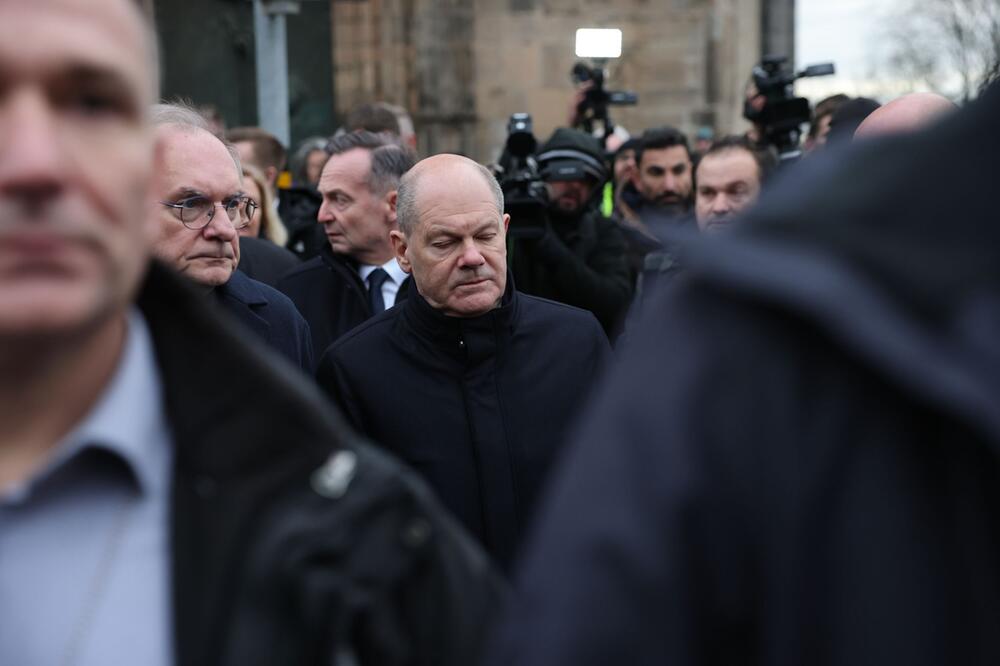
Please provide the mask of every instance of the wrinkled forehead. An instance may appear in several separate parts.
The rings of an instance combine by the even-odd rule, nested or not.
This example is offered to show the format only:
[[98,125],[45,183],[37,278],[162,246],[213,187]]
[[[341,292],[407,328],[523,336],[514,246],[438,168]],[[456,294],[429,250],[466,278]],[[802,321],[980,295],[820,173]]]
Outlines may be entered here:
[[114,76],[122,80],[143,105],[151,103],[155,96],[156,81],[154,47],[151,33],[144,23],[138,9],[131,0],[0,0],[0,81],[51,76],[68,71],[90,71]]
[[157,170],[157,186],[160,196],[177,196],[187,192],[197,192],[221,199],[242,191],[242,178],[228,149],[219,138],[204,130],[173,125],[166,125],[157,128],[156,137],[161,149],[161,155]]

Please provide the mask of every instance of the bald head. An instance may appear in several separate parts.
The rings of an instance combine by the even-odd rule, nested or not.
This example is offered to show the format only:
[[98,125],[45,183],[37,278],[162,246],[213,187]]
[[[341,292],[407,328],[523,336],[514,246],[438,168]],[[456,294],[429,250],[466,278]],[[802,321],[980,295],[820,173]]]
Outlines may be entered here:
[[854,134],[854,139],[865,139],[880,135],[913,132],[924,128],[948,113],[957,110],[957,106],[945,97],[932,93],[914,93],[897,98],[889,102],[873,112],[863,121]]
[[400,229],[405,236],[410,236],[419,221],[421,201],[433,202],[451,196],[457,191],[469,188],[487,191],[495,202],[499,217],[503,215],[504,204],[502,190],[494,177],[489,170],[469,158],[452,154],[439,154],[420,161],[403,176],[398,189],[397,202],[397,218]]

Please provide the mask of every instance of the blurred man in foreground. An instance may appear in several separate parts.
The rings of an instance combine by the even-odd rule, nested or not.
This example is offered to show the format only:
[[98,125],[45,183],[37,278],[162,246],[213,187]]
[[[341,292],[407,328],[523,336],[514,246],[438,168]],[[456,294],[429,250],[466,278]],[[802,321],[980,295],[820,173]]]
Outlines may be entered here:
[[3,0],[0,4],[0,549],[0,664],[144,665],[321,664],[472,663],[497,593],[482,556],[442,513],[420,482],[359,441],[308,383],[257,353],[192,287],[150,259],[148,220],[155,141],[147,111],[156,97],[155,56],[151,29],[130,0]]
[[621,365],[598,399],[554,485],[521,571],[519,596],[493,664],[543,665],[632,664],[992,664],[1000,662],[1000,333],[1000,234],[990,190],[1000,165],[1000,87],[994,86],[983,98],[925,133],[888,136],[846,147],[837,160],[804,161],[729,234],[692,240],[685,263],[685,279],[660,292]]

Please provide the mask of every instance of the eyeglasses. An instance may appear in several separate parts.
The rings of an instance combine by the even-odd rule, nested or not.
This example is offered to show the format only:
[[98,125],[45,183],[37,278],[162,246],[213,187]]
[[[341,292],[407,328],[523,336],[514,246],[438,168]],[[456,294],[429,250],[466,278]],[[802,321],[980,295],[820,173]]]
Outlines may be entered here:
[[201,230],[210,224],[215,214],[217,206],[222,206],[234,228],[238,230],[247,227],[251,222],[258,208],[258,204],[248,196],[240,195],[227,198],[219,203],[214,202],[203,196],[192,196],[173,202],[160,201],[161,204],[174,209],[175,215],[182,223],[186,227],[193,230]]

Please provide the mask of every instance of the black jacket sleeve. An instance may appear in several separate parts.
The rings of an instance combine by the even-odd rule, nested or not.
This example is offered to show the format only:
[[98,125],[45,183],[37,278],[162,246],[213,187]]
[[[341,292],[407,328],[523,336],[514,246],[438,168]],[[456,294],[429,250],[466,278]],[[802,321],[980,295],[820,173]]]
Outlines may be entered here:
[[615,327],[628,304],[631,296],[631,284],[626,255],[626,245],[624,237],[612,221],[592,212],[590,223],[594,225],[596,238],[592,248],[583,256],[573,250],[553,231],[549,230],[534,246],[533,253],[536,259],[545,265],[552,286],[562,302],[592,311],[607,332]]

